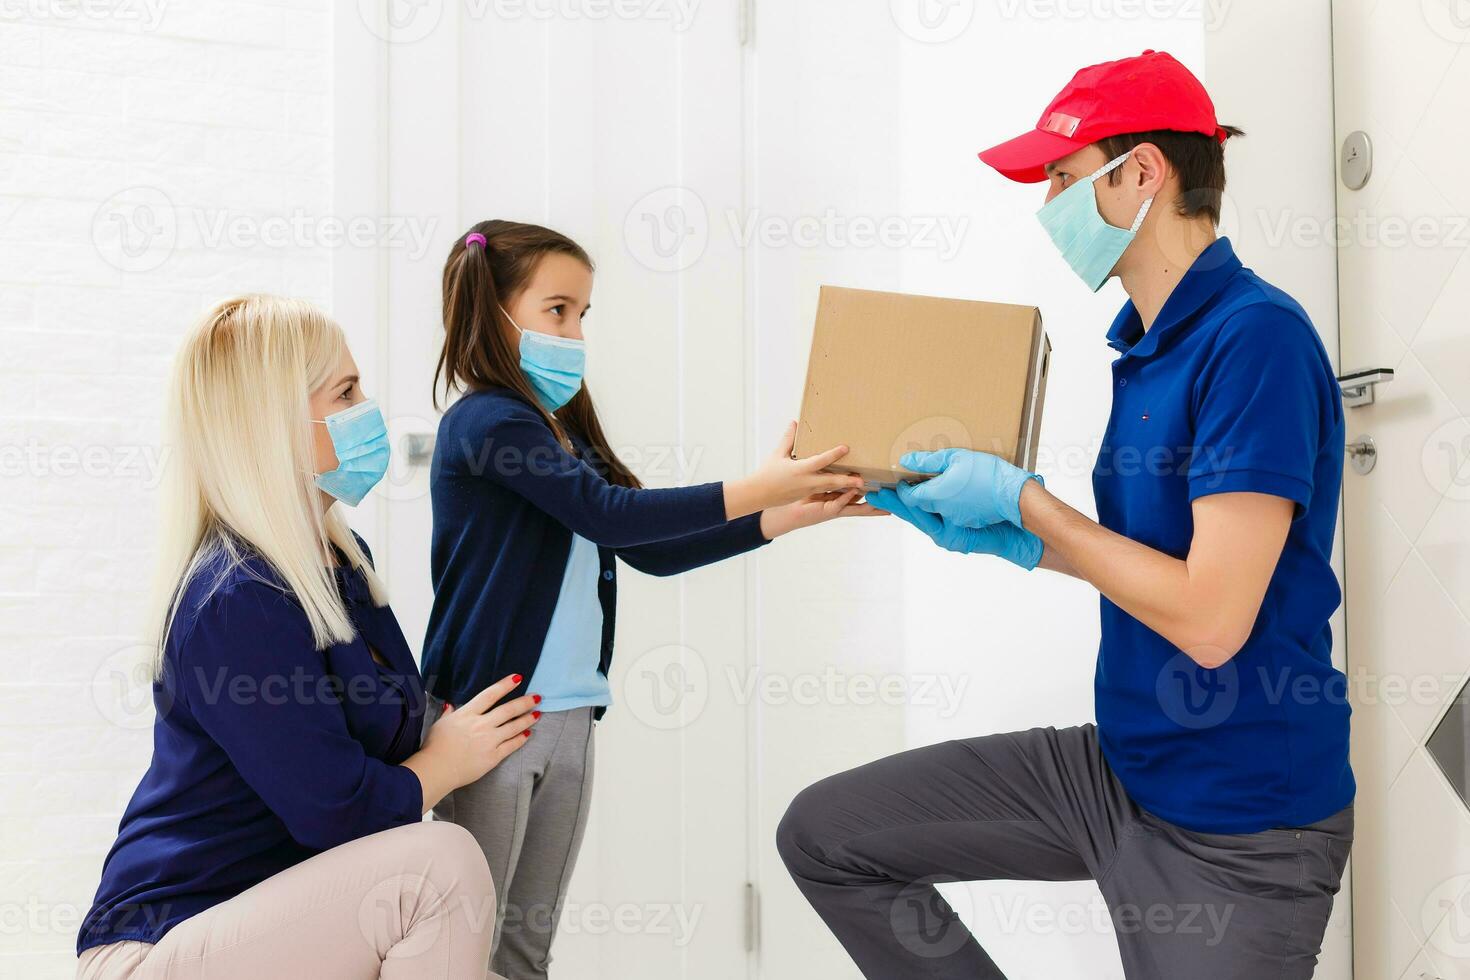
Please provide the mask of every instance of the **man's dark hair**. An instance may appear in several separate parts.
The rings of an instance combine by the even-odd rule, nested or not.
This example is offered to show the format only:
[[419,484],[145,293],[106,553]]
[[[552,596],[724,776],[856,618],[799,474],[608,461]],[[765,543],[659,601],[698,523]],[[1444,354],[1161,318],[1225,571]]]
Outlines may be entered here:
[[[1221,201],[1225,187],[1224,146],[1215,137],[1198,133],[1160,130],[1107,137],[1096,143],[1110,161],[1144,143],[1154,144],[1178,174],[1180,192],[1175,204],[1176,212],[1185,218],[1207,215],[1215,226],[1219,224]],[[1111,186],[1121,179],[1121,169],[1115,169],[1106,176]],[[1233,126],[1221,126],[1232,137],[1244,136],[1244,132]]]

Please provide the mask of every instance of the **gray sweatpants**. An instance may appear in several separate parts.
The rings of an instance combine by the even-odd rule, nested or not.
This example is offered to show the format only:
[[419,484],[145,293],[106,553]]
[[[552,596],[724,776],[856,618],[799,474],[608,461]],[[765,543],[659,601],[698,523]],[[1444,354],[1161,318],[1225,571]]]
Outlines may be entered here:
[[[497,896],[495,931],[490,966],[509,980],[540,980],[547,977],[551,958],[550,948],[587,822],[593,775],[593,708],[587,707],[544,713],[527,742],[481,780],[451,792],[432,810],[435,819],[453,822],[469,830],[486,855]],[[431,725],[442,710],[442,703],[431,698],[426,725]]]
[[934,887],[937,882],[988,880],[1096,880],[1108,907],[1129,980],[1304,980],[1311,977],[1352,839],[1352,807],[1309,827],[1230,835],[1190,832],[1143,811],[1130,800],[1101,754],[1094,725],[1058,730],[1049,728],[946,742],[897,754],[817,782],[796,796],[777,829],[778,850],[797,884],[867,978],[955,978],[1003,980],[1003,975]]

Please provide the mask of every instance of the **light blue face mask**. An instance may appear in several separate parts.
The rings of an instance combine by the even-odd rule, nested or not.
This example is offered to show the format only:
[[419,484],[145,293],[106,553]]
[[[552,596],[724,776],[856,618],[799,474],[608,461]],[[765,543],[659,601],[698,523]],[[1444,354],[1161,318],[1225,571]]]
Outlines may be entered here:
[[541,403],[547,410],[553,412],[568,403],[581,387],[585,368],[585,342],[579,339],[558,337],[522,329],[502,307],[501,311],[520,333],[520,366]]
[[330,495],[351,506],[356,506],[383,477],[387,471],[390,455],[390,446],[384,419],[375,400],[367,399],[315,423],[326,425],[338,460],[337,469],[316,476],[315,484]]
[[1037,214],[1038,219],[1068,264],[1092,291],[1097,292],[1108,278],[1129,245],[1133,241],[1153,202],[1152,196],[1143,203],[1129,229],[1114,227],[1102,217],[1097,205],[1095,182],[1124,162],[1130,154],[1125,153],[1063,191],[1042,207]]

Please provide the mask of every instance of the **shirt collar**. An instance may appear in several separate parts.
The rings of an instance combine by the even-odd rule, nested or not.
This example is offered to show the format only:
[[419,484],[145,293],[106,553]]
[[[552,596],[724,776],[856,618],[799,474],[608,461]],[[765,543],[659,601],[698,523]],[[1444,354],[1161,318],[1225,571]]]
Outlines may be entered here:
[[1242,266],[1228,238],[1221,237],[1201,252],[1167,298],[1153,326],[1146,333],[1131,298],[1119,312],[1107,334],[1107,344],[1125,355],[1141,357],[1154,353],[1164,338],[1178,331],[1207,303]]
[[340,595],[347,605],[372,605],[373,601],[370,587],[363,572],[351,566],[347,555],[333,543],[332,548],[337,558],[337,564],[332,568]]
[[347,567],[340,567],[335,570],[340,592],[345,602],[352,605],[373,605],[371,590],[364,575],[358,569]]

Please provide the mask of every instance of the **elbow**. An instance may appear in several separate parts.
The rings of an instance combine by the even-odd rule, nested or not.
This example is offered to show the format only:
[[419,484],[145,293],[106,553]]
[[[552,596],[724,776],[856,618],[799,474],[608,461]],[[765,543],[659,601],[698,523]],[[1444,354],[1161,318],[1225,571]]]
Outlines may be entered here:
[[618,549],[634,547],[647,542],[636,530],[619,531],[611,529],[604,524],[592,522],[567,525],[572,532],[600,548]]
[[337,806],[316,806],[295,813],[285,822],[287,831],[296,842],[315,851],[324,851],[367,835],[395,826],[398,821],[373,819],[360,808],[352,805]]
[[1225,666],[1241,651],[1250,636],[1251,628],[1228,622],[1224,623],[1202,624],[1191,630],[1178,646],[1181,651],[1202,668],[1213,670]]
[[1179,629],[1176,644],[1182,652],[1202,668],[1214,670],[1225,666],[1243,649],[1253,632],[1259,608],[1252,609],[1248,615],[1236,610],[1206,607],[1197,609]]
[[1239,646],[1230,649],[1222,646],[1204,645],[1188,649],[1184,651],[1196,664],[1205,669],[1212,670],[1218,669],[1228,664],[1239,651]]
[[325,851],[353,839],[350,835],[344,834],[346,821],[333,821],[327,813],[298,816],[287,824],[287,829],[293,839],[304,847],[317,851]]
[[617,556],[632,569],[643,574],[661,578],[673,576],[680,570],[676,567],[667,563],[649,560],[644,558],[632,559],[621,553]]

